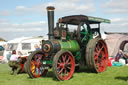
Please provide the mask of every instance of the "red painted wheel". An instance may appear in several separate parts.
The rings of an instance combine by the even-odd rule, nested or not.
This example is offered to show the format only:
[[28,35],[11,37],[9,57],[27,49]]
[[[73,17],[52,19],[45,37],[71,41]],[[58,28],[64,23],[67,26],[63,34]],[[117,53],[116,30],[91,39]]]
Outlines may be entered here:
[[53,61],[53,65],[52,69],[53,67],[53,72],[55,76],[58,80],[69,80],[73,75],[75,68],[75,63],[73,55],[68,51],[64,51],[63,50],[59,51],[54,57]]
[[23,56],[25,57],[20,57],[20,60],[21,72],[26,72],[25,69],[25,65],[26,67],[25,63],[26,65],[27,56]]
[[48,69],[45,69],[41,63],[41,60],[43,60],[45,56],[44,55],[41,51],[36,51],[32,53],[28,58],[26,64],[26,68],[27,72],[31,78],[35,78],[43,76],[47,73]]
[[24,72],[24,64],[20,64],[21,68],[21,72]]
[[91,69],[96,72],[104,72],[106,70],[108,63],[108,54],[107,47],[105,43],[102,39],[98,38],[90,40],[87,46],[86,53],[86,60],[87,66]]

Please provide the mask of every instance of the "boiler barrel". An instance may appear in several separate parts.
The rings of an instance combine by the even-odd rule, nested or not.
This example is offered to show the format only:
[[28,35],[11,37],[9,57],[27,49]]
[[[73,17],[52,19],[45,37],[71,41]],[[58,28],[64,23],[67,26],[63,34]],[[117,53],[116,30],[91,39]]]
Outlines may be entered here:
[[80,47],[77,41],[75,40],[63,41],[58,40],[60,44],[61,48],[61,50],[68,50],[72,52],[76,52],[80,50]]

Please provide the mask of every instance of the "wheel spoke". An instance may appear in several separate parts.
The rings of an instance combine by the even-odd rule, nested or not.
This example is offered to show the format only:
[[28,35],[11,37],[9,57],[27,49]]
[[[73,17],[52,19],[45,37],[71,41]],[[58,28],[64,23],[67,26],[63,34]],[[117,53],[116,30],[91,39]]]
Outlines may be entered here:
[[102,46],[103,47],[99,48],[97,55],[99,55],[104,47]]
[[60,64],[61,63],[61,59],[59,59]]
[[58,74],[63,73],[61,72],[65,69],[63,68],[61,68],[61,69],[58,73]]
[[98,55],[94,56],[94,60],[97,61],[98,61],[98,56],[96,56]]
[[34,73],[35,71],[35,69],[32,69],[31,72]]
[[67,72],[66,67],[64,71],[64,76],[67,76]]
[[98,52],[94,52],[94,56],[97,56],[98,54]]
[[62,55],[63,62],[65,62],[65,57],[66,56]]
[[41,56],[37,55],[37,59],[36,60],[37,62],[41,60]]
[[107,62],[105,61],[107,61],[104,51],[102,51],[102,56],[103,54],[102,59],[103,66],[106,66],[107,64]]
[[[96,54],[93,54],[97,56],[96,58],[96,60],[104,47],[103,45],[100,49],[99,47],[99,51],[96,46],[96,52],[93,52]],[[98,46],[99,46],[99,45],[98,44]],[[94,57],[94,59],[95,59],[95,58]]]
[[39,74],[39,70],[40,69],[36,68],[36,73],[37,77]]
[[96,47],[96,52],[100,51],[98,49],[100,48]]
[[103,45],[100,49],[101,52],[104,47]]
[[38,60],[39,62],[41,59],[41,57],[39,57]]
[[100,47],[99,42],[97,45],[98,50]]
[[67,65],[71,65],[71,62],[68,62]]
[[72,68],[70,67],[66,67],[70,70]]
[[32,73],[34,73],[36,68],[34,64],[30,66],[32,67],[30,68]]
[[70,59],[69,56],[66,62],[67,65]]
[[62,66],[59,66],[61,65],[57,66],[57,70]]
[[62,64],[58,62],[57,65],[58,65]]
[[38,75],[41,75],[41,70],[42,69],[38,68]]

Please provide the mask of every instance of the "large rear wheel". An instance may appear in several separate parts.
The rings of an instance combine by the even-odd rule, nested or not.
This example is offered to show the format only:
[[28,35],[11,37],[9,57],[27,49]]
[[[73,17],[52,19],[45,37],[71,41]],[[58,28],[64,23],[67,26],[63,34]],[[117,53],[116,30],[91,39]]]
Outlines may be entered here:
[[105,42],[100,38],[97,38],[90,40],[87,46],[86,51],[86,59],[85,57],[86,61],[88,68],[89,68],[93,71],[99,73],[100,72],[104,72],[106,70],[108,63],[108,55],[107,46]]
[[53,67],[52,65],[53,71],[53,72],[55,76],[58,80],[69,80],[73,75],[75,68],[75,61],[73,55],[68,51],[64,51],[62,50],[58,52],[57,53],[54,57],[53,62]]
[[35,78],[40,77],[46,75],[46,74],[48,70],[49,69],[45,69],[41,63],[41,62],[44,58],[45,57],[43,53],[41,52],[43,51],[33,51],[35,52],[31,53],[29,57],[27,58],[26,67],[27,72],[31,78]]

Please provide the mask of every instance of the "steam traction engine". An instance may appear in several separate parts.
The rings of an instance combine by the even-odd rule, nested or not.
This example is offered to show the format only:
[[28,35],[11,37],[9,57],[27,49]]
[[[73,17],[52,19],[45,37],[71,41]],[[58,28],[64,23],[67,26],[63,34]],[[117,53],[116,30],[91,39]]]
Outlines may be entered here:
[[[58,80],[68,80],[72,77],[75,70],[75,66],[84,65],[86,66],[94,72],[100,73],[98,72],[103,72],[106,70],[108,62],[108,54],[107,47],[104,41],[104,40],[101,39],[100,28],[100,23],[104,22],[105,23],[110,23],[110,20],[106,19],[98,18],[89,16],[81,15],[77,15],[67,16],[60,18],[56,24],[56,26],[54,29],[54,7],[49,6],[48,8],[47,6],[48,16],[48,20],[49,32],[48,34],[49,40],[44,41],[42,45],[42,49],[39,51],[35,51],[27,58],[26,67],[27,72],[31,78],[34,78],[44,76],[47,72],[49,70],[47,69],[52,67],[53,73]],[[73,28],[76,27],[76,28],[74,31]],[[93,27],[96,26],[96,28]]]

